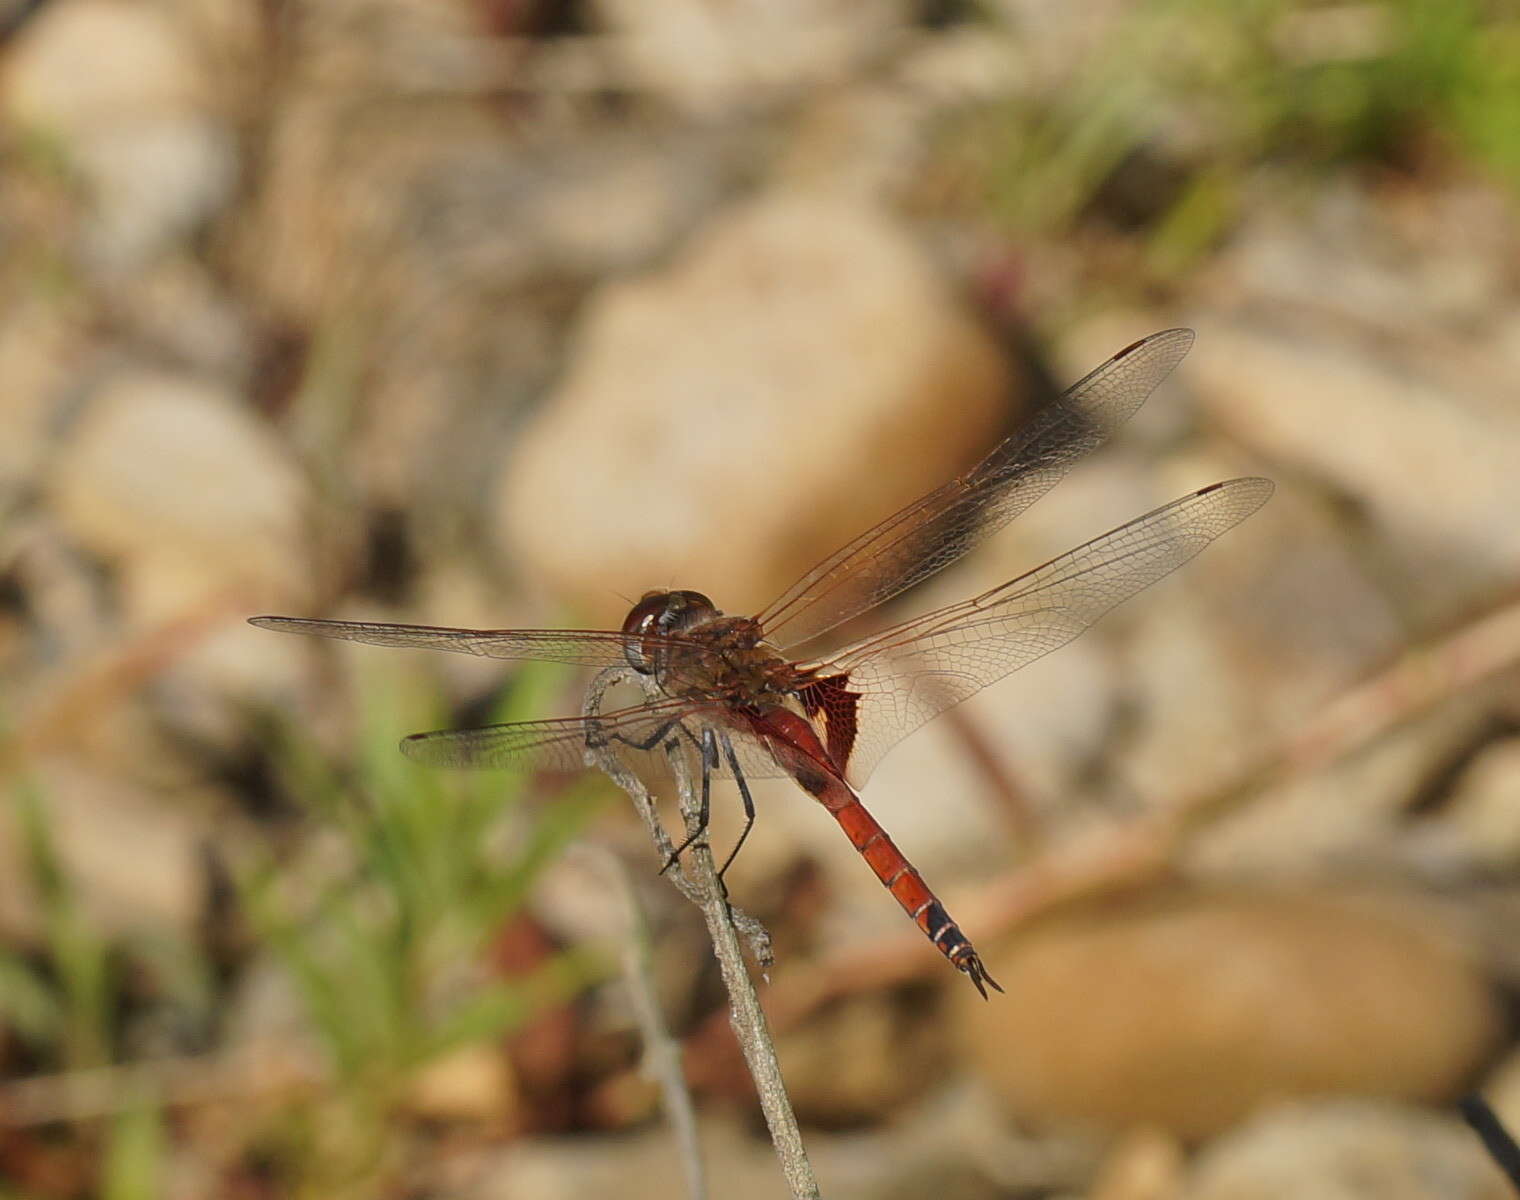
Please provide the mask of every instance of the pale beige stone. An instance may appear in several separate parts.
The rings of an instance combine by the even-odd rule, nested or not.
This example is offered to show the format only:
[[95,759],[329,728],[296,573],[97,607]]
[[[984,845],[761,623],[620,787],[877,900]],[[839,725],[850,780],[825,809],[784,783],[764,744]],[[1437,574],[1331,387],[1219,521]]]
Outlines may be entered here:
[[1199,1156],[1192,1180],[1179,1194],[1183,1200],[1433,1200],[1504,1200],[1514,1194],[1473,1134],[1452,1114],[1431,1112],[1400,1104],[1321,1100],[1271,1109],[1206,1148]]
[[520,1100],[515,1076],[503,1046],[490,1043],[477,1043],[465,1046],[429,1063],[416,1076],[408,1094],[408,1107],[419,1117],[439,1121],[505,1124],[516,1113]]
[[529,430],[502,480],[495,502],[507,560],[562,602],[599,621],[620,621],[629,601],[651,588],[680,585],[706,591],[728,612],[751,611],[826,554],[876,520],[968,465],[994,443],[1007,410],[1008,370],[990,336],[961,310],[915,244],[887,215],[865,205],[778,194],[755,202],[723,220],[665,270],[604,292],[586,316],[568,374]]
[[[59,858],[65,895],[76,904],[89,927],[109,936],[154,930],[190,937],[200,916],[204,882],[202,849],[207,830],[181,794],[168,799],[76,759],[58,756],[32,761],[27,775],[41,823]],[[45,936],[44,900],[32,885],[36,866],[21,804],[7,803],[0,812],[0,926],[12,936],[28,940]]]
[[1431,919],[1407,903],[1330,894],[1243,892],[1121,898],[1102,910],[1050,920],[1004,947],[983,946],[988,966],[1009,996],[988,1005],[964,988],[956,1019],[966,1065],[994,1088],[1012,1112],[1034,1121],[1084,1121],[1121,1128],[1150,1123],[1190,1137],[1216,1132],[1269,1102],[1292,1097],[1349,1094],[1435,1101],[1449,1099],[1493,1046],[1501,1031],[1501,1014],[1489,985]]
[[297,590],[305,572],[301,534],[310,489],[282,444],[223,388],[194,378],[147,368],[128,368],[114,375],[89,402],[78,424],[73,428],[48,480],[49,499],[59,519],[77,543],[127,572],[131,607],[138,618],[154,619],[173,614],[226,587],[284,595]]

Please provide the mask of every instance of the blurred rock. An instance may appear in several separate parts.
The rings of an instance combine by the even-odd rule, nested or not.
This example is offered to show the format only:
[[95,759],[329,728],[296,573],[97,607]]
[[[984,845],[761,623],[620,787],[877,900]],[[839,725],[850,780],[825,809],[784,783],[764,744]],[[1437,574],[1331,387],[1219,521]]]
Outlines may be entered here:
[[[661,1126],[649,1131],[615,1138],[532,1139],[520,1141],[478,1172],[474,1186],[456,1193],[466,1200],[513,1200],[530,1196],[538,1200],[587,1200],[614,1195],[622,1200],[651,1200],[684,1194],[682,1163],[668,1128]],[[703,1151],[710,1177],[722,1180],[722,1194],[735,1200],[757,1200],[774,1197],[785,1184],[773,1152],[763,1138],[746,1137],[730,1123],[709,1121],[701,1127]]]
[[1079,8],[1046,5],[1037,0],[994,0],[990,7],[997,20],[1018,33],[1016,44],[1025,70],[1034,74],[1034,79],[1056,88],[1069,86],[1071,64],[1088,60],[1110,44],[1129,9],[1123,0],[1096,0]]
[[595,0],[593,7],[602,23],[617,36],[610,43],[628,76],[694,114],[709,117],[769,104],[799,90],[851,75],[853,68],[886,48],[888,38],[905,25],[909,6],[899,0],[873,5],[842,4],[803,0],[713,9],[697,0]]
[[1417,342],[1445,330],[1466,336],[1508,303],[1511,288],[1505,264],[1517,252],[1514,222],[1503,190],[1473,179],[1424,177],[1416,187],[1380,187],[1361,176],[1343,175],[1308,193],[1280,175],[1266,171],[1253,180],[1259,196],[1221,254],[1206,267],[1199,281],[1206,307],[1216,311],[1247,308],[1258,313],[1291,314],[1321,326],[1337,323],[1346,329],[1373,329],[1384,337]]
[[1202,1150],[1181,1200],[1431,1200],[1499,1200],[1514,1195],[1471,1131],[1453,1117],[1397,1105],[1342,1101],[1297,1105],[1270,1110]]
[[[748,137],[720,131],[588,122],[556,135],[502,121],[473,95],[400,108],[384,94],[343,95],[321,84],[300,89],[273,112],[257,210],[238,230],[238,257],[249,291],[288,328],[319,331],[310,362],[326,394],[364,396],[328,437],[350,439],[340,448],[362,494],[373,503],[404,508],[427,540],[478,555],[478,539],[455,530],[461,513],[477,514],[500,465],[520,407],[563,368],[565,329],[593,281],[656,261],[708,213],[754,151]],[[301,38],[305,54],[353,54],[354,29],[318,21]],[[441,16],[444,4],[429,4],[407,19]]]
[[307,484],[282,444],[228,393],[202,380],[145,368],[125,368],[107,379],[93,395],[62,449],[48,483],[49,498],[61,523],[76,541],[121,571],[130,619],[145,623],[181,612],[217,590],[236,588],[253,598],[298,595],[306,573],[301,529],[309,498]]
[[1494,979],[1513,992],[1520,989],[1520,947],[1513,935],[1514,929],[1520,925],[1520,881],[1510,874],[1501,886],[1487,886],[1468,889],[1472,901],[1470,914],[1482,948],[1482,955]]
[[[960,1195],[959,1190],[945,1191],[973,1166],[995,1197],[1026,1196],[1067,1196],[1098,1172],[1105,1150],[1104,1140],[1089,1130],[1036,1128],[1012,1125],[989,1090],[958,1075],[949,1086],[932,1089],[921,1101],[899,1113],[881,1139],[905,1160],[901,1166],[883,1163],[885,1176],[893,1183],[879,1194],[901,1200],[927,1196]],[[971,1197],[982,1193],[962,1183]]]
[[217,628],[199,631],[174,658],[172,674],[161,680],[158,698],[165,711],[203,736],[229,737],[243,723],[234,711],[207,702],[217,697],[257,694],[292,682],[301,658],[301,645],[243,625],[243,615],[297,606],[308,585],[310,568],[303,536],[310,490],[283,445],[225,391],[199,379],[143,368],[124,368],[102,383],[67,436],[47,483],[48,498],[60,524],[73,541],[115,569],[126,628],[140,634],[185,618],[204,624],[223,614]]
[[1520,1130],[1520,1051],[1511,1045],[1504,1058],[1482,1083],[1479,1090],[1504,1125],[1513,1134]]
[[[1328,705],[1398,651],[1407,625],[1348,538],[1303,491],[1284,486],[1265,509],[1133,606],[1137,617],[1122,651],[1127,711],[1134,719],[1116,762],[1116,775],[1153,805],[1166,806],[1226,787],[1305,730]],[[1422,785],[1472,736],[1482,702],[1465,700],[1434,714],[1417,715],[1322,770],[1292,773],[1263,799],[1205,831],[1189,859],[1211,871],[1303,874],[1322,869],[1329,857],[1357,853],[1370,836],[1388,835]],[[1240,464],[1207,460],[1198,464],[1170,463],[1167,473],[1178,485],[1240,472]]]
[[1222,817],[1193,841],[1187,852],[1187,867],[1216,878],[1289,880],[1341,875],[1345,871],[1420,878],[1426,868],[1441,869],[1441,839],[1430,839],[1427,829],[1413,827],[1407,816],[1421,798],[1421,789],[1439,781],[1441,772],[1480,735],[1485,717],[1482,698],[1465,696],[1420,715],[1330,763],[1310,771],[1290,771],[1287,780],[1270,785],[1250,803]]
[[9,52],[3,101],[17,119],[38,123],[63,133],[87,130],[99,122],[122,118],[124,107],[171,109],[207,99],[210,81],[203,77],[181,35],[163,10],[123,0],[55,0],[27,22]]
[[253,360],[252,339],[243,314],[209,271],[190,259],[165,256],[135,279],[122,302],[119,317],[137,339],[172,354],[176,361],[213,377],[242,379],[248,374]]
[[1501,1015],[1490,989],[1429,918],[1408,904],[1321,894],[1241,892],[1126,898],[1105,909],[1049,920],[1008,945],[985,953],[989,970],[1018,1002],[988,1006],[962,988],[955,1017],[967,1067],[989,1082],[1016,1115],[1043,1122],[1078,1120],[1119,1127],[1151,1123],[1194,1138],[1222,1129],[1270,1099],[1299,1095],[1359,1093],[1435,1101],[1452,1095],[1500,1035]]
[[[888,1126],[876,1130],[836,1133],[814,1128],[804,1131],[809,1155],[825,1193],[834,1200],[998,1200],[1002,1197],[1064,1195],[1092,1174],[1099,1151],[1094,1139],[1085,1135],[1011,1130],[981,1089],[937,1087]],[[686,1195],[669,1129],[662,1123],[613,1138],[581,1136],[562,1139],[526,1138],[480,1162],[470,1173],[471,1185],[448,1192],[470,1200],[584,1200],[610,1196],[625,1200]],[[771,1199],[785,1192],[775,1155],[754,1117],[708,1111],[700,1120],[700,1134],[713,1194],[730,1200]]]
[[57,431],[59,402],[69,380],[69,373],[83,355],[83,334],[78,317],[39,296],[17,300],[0,317],[0,406],[0,426],[5,432],[0,441],[0,511],[12,511],[22,492],[33,480]]
[[486,274],[494,288],[520,281],[562,278],[597,279],[639,267],[688,233],[722,196],[748,143],[736,130],[737,141],[697,129],[585,129],[580,137],[505,147],[498,131],[487,125],[471,137],[460,137],[447,156],[418,166],[413,203],[431,202],[443,210],[431,218],[442,226],[427,233],[406,251],[414,256],[446,249],[453,258],[442,265],[468,269],[478,285]]
[[1088,1200],[1171,1200],[1178,1195],[1183,1177],[1185,1156],[1182,1147],[1174,1136],[1153,1128],[1141,1128],[1133,1131],[1118,1140],[1105,1157],[1103,1165],[1088,1194]]
[[[896,65],[897,79],[924,101],[941,109],[1002,99],[1028,81],[1022,69],[1026,43],[1007,38],[995,25],[969,22],[957,28],[947,29],[906,48]],[[1046,24],[1051,11],[1046,9],[1040,20]]]
[[131,269],[195,227],[231,194],[237,169],[231,132],[211,110],[212,84],[193,57],[192,46],[164,11],[123,0],[57,0],[26,24],[10,51],[0,107],[19,123],[54,137],[66,158],[82,173],[91,194],[92,214],[85,235],[85,254],[109,272]]
[[566,380],[525,435],[495,499],[506,556],[562,599],[601,620],[619,620],[629,597],[666,584],[711,589],[719,606],[733,613],[750,610],[867,525],[969,464],[997,438],[1009,385],[1007,368],[988,335],[961,312],[916,246],[889,218],[870,207],[776,194],[729,216],[662,272],[603,292],[588,314]]
[[[1188,563],[1180,579],[1164,581],[1153,594],[1136,603],[1133,612],[1115,615],[1115,621],[1134,621],[1121,656],[1126,703],[1137,724],[1118,769],[1129,787],[1161,804],[1179,800],[1231,777],[1262,750],[1270,729],[1264,720],[1271,687],[1281,679],[1271,667],[1253,677],[1244,670],[1228,624],[1233,606],[1228,600],[1214,606],[1199,595],[1197,573],[1221,566],[1218,559]],[[1249,604],[1250,595],[1244,588],[1235,596],[1235,605]],[[1233,547],[1223,544],[1206,552],[1228,554]]]
[[[1010,774],[1024,809],[1037,812],[1061,809],[1080,786],[1083,776],[1106,746],[1121,712],[1119,666],[1098,635],[1089,635],[1030,665],[967,702],[963,718],[974,722]],[[940,735],[939,742],[950,741],[963,771],[969,766],[963,745]]]
[[[917,1110],[912,1121],[890,1131],[835,1135],[819,1130],[806,1131],[806,1144],[813,1167],[830,1200],[916,1200],[930,1194],[941,1200],[991,1200],[1011,1194],[1035,1194],[1030,1176],[1047,1185],[1051,1176],[1070,1178],[1072,1152],[1024,1141],[1022,1171],[1010,1171],[1007,1188],[987,1178],[980,1158],[967,1150],[963,1128],[936,1120],[926,1127]],[[470,1185],[448,1191],[464,1200],[592,1200],[611,1196],[623,1200],[661,1200],[686,1194],[680,1160],[667,1126],[662,1125],[614,1138],[579,1136],[561,1139],[526,1139],[473,1165]],[[744,1124],[730,1117],[708,1116],[701,1121],[699,1133],[712,1194],[731,1200],[770,1200],[786,1193],[780,1167],[769,1141],[746,1119]]]
[[1476,862],[1495,871],[1513,870],[1520,865],[1520,737],[1510,737],[1497,742],[1486,749],[1461,772],[1444,807],[1444,824],[1463,840]]
[[[118,776],[100,773],[72,759],[47,758],[29,764],[29,777],[38,801],[42,822],[57,852],[64,875],[63,892],[78,903],[87,926],[109,937],[145,930],[187,938],[194,936],[203,900],[202,844],[209,832],[183,795],[174,800],[139,789]],[[30,854],[23,816],[17,804],[0,807],[0,925],[9,939],[30,940],[44,936],[42,902],[32,886],[36,864]]]
[[227,996],[222,1005],[221,1026],[226,1044],[230,1046],[271,1045],[309,1045],[312,1041],[311,1013],[299,983],[283,961],[271,951],[249,956],[229,985]]
[[883,1119],[893,1109],[937,1083],[946,1065],[940,1023],[926,1019],[922,1005],[904,1005],[885,992],[855,997],[834,1005],[779,1038],[777,1047],[790,1096],[802,1122],[836,1128],[863,1125]]
[[216,210],[233,190],[237,165],[230,133],[203,115],[186,113],[141,120],[107,138],[78,142],[77,158],[97,197],[96,211],[86,230],[84,248],[90,259],[109,271],[129,269],[160,252],[193,230]]
[[792,126],[783,157],[774,166],[774,178],[781,186],[827,192],[864,201],[898,202],[905,191],[919,180],[930,129],[936,113],[925,97],[895,83],[873,87],[863,86],[830,91],[809,101]]
[[[1134,605],[1134,635],[1126,647],[1127,676],[1137,680],[1136,707],[1146,714],[1145,746],[1136,758],[1172,791],[1179,775],[1201,783],[1198,753],[1220,761],[1257,751],[1271,736],[1292,730],[1312,711],[1396,650],[1407,632],[1404,621],[1346,537],[1313,496],[1283,480],[1268,505]],[[1259,462],[1218,449],[1168,455],[1152,472],[1150,496],[1156,504],[1209,481],[1247,473],[1274,473]],[[1200,737],[1189,729],[1193,717],[1237,723],[1230,738]],[[1190,753],[1178,741],[1188,737],[1198,742]]]
[[506,1054],[499,1045],[477,1042],[463,1047],[422,1067],[410,1086],[406,1105],[415,1115],[428,1120],[457,1123],[462,1122],[504,1126],[511,1122],[518,1106],[516,1081]]
[[1384,536],[1380,555],[1401,568],[1400,580],[1418,603],[1417,616],[1448,617],[1512,578],[1520,566],[1520,527],[1510,518],[1520,505],[1520,481],[1510,449],[1520,437],[1520,423],[1511,412],[1380,363],[1385,356],[1347,350],[1342,343],[1310,334],[1280,335],[1243,325],[1200,321],[1198,345],[1182,370],[1211,416],[1245,443],[1299,471],[1316,476],[1362,506]]

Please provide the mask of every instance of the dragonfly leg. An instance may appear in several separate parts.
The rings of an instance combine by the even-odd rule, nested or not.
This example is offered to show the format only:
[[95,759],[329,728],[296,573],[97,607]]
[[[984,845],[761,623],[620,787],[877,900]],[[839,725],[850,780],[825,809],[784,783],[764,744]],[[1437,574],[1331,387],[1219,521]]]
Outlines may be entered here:
[[745,825],[739,837],[718,871],[718,878],[722,880],[728,868],[732,864],[752,829],[755,821],[756,811],[747,781],[742,771],[730,739],[726,732],[720,735],[721,743],[740,794],[745,816]]
[[679,718],[673,718],[658,727],[650,737],[641,741],[616,734],[598,744],[605,745],[614,740],[630,748],[642,751],[651,750],[663,740],[679,722]]
[[[710,822],[710,799],[712,774],[717,765],[717,744],[712,729],[703,729],[699,744],[702,772],[699,811],[695,827],[681,843],[671,852],[660,873],[664,875],[678,860],[680,855],[706,833]],[[679,726],[684,733],[691,734],[683,726]],[[721,885],[721,871],[719,877]]]

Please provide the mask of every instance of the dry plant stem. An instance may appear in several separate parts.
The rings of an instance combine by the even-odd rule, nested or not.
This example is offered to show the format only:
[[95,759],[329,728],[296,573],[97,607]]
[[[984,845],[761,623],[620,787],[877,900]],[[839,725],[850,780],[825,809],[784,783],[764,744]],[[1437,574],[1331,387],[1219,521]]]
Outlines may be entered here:
[[[675,848],[659,818],[655,798],[637,777],[613,754],[602,748],[587,748],[587,763],[604,773],[633,799],[637,812],[654,842],[662,864],[670,863],[664,874],[689,902],[700,907],[703,903],[703,889],[688,876],[681,860],[675,858]],[[757,919],[730,905],[731,920],[743,936],[756,960],[765,969],[773,963],[769,934]],[[588,689],[582,714],[595,718],[607,689],[622,682],[638,682],[642,679],[627,669],[611,668],[597,673]],[[683,815],[690,822],[694,816],[694,806],[687,806],[683,792]]]
[[[815,1200],[820,1194],[785,1087],[763,1009],[745,963],[734,912],[716,872],[714,860],[705,837],[699,837],[686,852],[684,864],[674,864],[668,871],[679,890],[702,910],[730,999],[730,1020],[756,1088],[773,1143],[792,1196],[798,1200]],[[632,799],[649,828],[663,861],[669,862],[674,848],[659,822],[654,800],[646,787],[606,747],[587,747],[588,761],[608,774]],[[698,832],[700,816],[684,746],[671,742],[669,755],[688,836]],[[594,719],[606,690],[620,681],[650,682],[630,671],[613,668],[598,674],[588,691],[584,714]],[[768,956],[768,942],[761,945]]]
[[[693,871],[705,894],[700,904],[730,998],[730,1020],[755,1084],[771,1137],[794,1198],[817,1198],[820,1194],[786,1090],[764,1011],[745,962],[723,885],[718,878],[710,847],[704,835],[688,850]],[[689,832],[694,832],[698,815],[686,759],[677,749],[671,756]]]
[[644,1042],[644,1070],[658,1081],[682,1160],[689,1196],[696,1200],[706,1200],[708,1192],[692,1099],[683,1070],[681,1049],[664,1023],[653,980],[651,936],[648,921],[635,885],[621,859],[611,854],[600,855],[623,895],[627,917],[627,927],[622,957],[624,973]]

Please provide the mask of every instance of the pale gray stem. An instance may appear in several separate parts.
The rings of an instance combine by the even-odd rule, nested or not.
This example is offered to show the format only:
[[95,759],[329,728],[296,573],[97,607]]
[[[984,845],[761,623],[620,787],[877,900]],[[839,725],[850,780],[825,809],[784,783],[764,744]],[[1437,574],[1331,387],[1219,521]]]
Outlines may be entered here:
[[[700,907],[703,903],[703,892],[698,882],[689,878],[681,861],[674,858],[675,848],[659,818],[655,797],[609,746],[588,746],[585,757],[588,765],[600,770],[631,797],[654,843],[662,864],[671,864],[664,873],[688,901]],[[732,920],[743,936],[757,962],[765,969],[773,964],[770,935],[759,920],[733,906]],[[592,678],[583,707],[583,715],[595,719],[606,691],[620,683],[630,682],[643,683],[645,678],[625,668],[607,668]],[[695,829],[696,805],[690,802],[690,787],[682,792],[682,814],[689,834]]]
[[694,1200],[706,1200],[708,1192],[692,1097],[683,1072],[681,1049],[665,1024],[654,985],[652,943],[647,915],[638,895],[637,888],[622,860],[611,853],[600,856],[622,893],[628,920],[623,955],[624,975],[644,1042],[644,1070],[660,1084],[666,1114],[672,1125],[686,1178],[688,1195]]
[[[763,1009],[745,963],[735,922],[737,915],[728,902],[705,836],[688,847],[685,863],[672,865],[667,873],[683,895],[701,908],[730,998],[730,1019],[756,1087],[775,1149],[794,1200],[817,1200],[820,1194],[785,1087]],[[653,795],[608,746],[587,747],[587,762],[603,770],[631,797],[648,828],[664,863],[669,861],[674,848],[658,819]],[[678,736],[666,744],[677,787],[680,806],[688,835],[697,831],[701,811],[691,776],[689,757]],[[626,670],[611,668],[598,674],[588,691],[584,714],[594,719],[606,690],[617,683],[631,679],[647,689],[654,681]],[[740,916],[750,938],[759,923]],[[768,962],[769,938],[764,939],[762,963]]]

